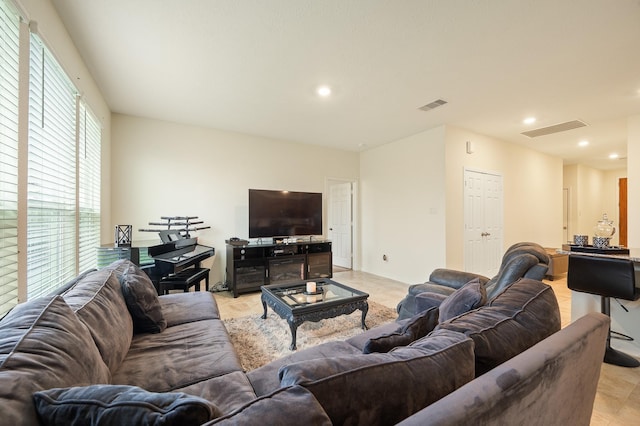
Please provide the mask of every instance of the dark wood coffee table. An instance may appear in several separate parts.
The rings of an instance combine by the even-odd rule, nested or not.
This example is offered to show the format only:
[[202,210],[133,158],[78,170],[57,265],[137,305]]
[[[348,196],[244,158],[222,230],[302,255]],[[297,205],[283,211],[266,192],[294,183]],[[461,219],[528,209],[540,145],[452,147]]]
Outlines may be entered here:
[[296,336],[298,326],[307,321],[317,322],[321,320],[352,313],[357,309],[362,312],[361,320],[363,329],[367,328],[365,318],[368,311],[368,294],[328,279],[316,281],[317,294],[306,294],[306,282],[300,282],[289,284],[274,284],[261,287],[262,292],[261,299],[264,310],[263,319],[267,318],[267,305],[282,318],[287,320],[292,334],[291,350],[296,350]]

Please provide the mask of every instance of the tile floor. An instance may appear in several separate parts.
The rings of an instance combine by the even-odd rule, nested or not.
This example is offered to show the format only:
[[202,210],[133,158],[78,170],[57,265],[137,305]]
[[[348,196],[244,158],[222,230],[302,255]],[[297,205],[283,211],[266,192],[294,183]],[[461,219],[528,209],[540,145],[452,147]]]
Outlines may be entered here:
[[[640,424],[640,368],[633,369],[603,364],[592,416],[591,425],[598,426],[611,426]],[[406,295],[407,285],[403,283],[366,273],[348,270],[335,272],[333,278],[337,281],[369,293],[370,299],[393,308]],[[215,293],[222,318],[238,317],[252,314],[261,315],[263,310],[259,292],[241,295],[235,299],[230,292]],[[566,279],[557,279],[553,281],[544,281],[552,286],[559,303],[562,322],[563,326],[567,325],[571,318],[571,293],[566,284]]]

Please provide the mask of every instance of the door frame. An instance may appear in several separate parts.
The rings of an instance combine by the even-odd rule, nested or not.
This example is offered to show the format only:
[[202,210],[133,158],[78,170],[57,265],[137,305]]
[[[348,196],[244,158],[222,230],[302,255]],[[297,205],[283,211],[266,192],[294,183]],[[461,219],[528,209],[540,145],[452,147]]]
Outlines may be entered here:
[[618,245],[628,247],[628,208],[627,204],[628,198],[628,177],[623,177],[618,179],[618,228],[619,226],[618,235]]
[[565,243],[570,243],[571,241],[570,237],[571,233],[571,228],[570,224],[571,220],[571,206],[570,202],[571,198],[571,191],[570,187],[563,187],[563,234]]
[[329,236],[329,213],[331,208],[329,195],[331,185],[338,184],[351,183],[352,188],[351,195],[352,218],[351,225],[351,244],[352,250],[351,257],[352,271],[360,271],[359,219],[358,198],[358,179],[351,179],[327,177],[325,179],[325,191],[324,195],[325,201],[325,216],[327,219],[324,225],[325,235]]

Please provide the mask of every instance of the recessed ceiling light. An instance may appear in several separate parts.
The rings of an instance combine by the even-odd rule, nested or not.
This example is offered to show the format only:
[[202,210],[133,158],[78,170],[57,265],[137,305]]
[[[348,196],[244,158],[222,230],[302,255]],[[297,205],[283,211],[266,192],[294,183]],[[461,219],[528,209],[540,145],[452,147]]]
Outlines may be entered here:
[[589,141],[587,140],[581,140],[578,144],[578,146],[583,147],[585,147],[589,145]]
[[532,124],[536,122],[536,118],[534,117],[528,117],[523,120],[523,123],[528,125]]
[[609,158],[612,159],[616,159],[620,156],[616,153],[613,153],[609,155]]
[[319,86],[316,91],[317,94],[322,97],[327,97],[331,95],[331,89],[329,86],[323,85],[324,86]]

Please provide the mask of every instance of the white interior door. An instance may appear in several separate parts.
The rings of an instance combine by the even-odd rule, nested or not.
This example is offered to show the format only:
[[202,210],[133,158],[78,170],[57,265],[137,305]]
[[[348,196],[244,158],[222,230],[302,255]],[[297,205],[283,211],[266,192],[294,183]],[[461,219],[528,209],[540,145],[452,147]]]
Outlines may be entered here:
[[329,185],[329,201],[328,212],[329,238],[332,242],[332,248],[333,264],[345,268],[352,269],[353,234],[352,227],[353,220],[352,187],[352,182],[343,182]]
[[484,268],[484,258],[483,254],[484,236],[484,213],[483,202],[484,192],[482,180],[482,175],[465,171],[464,187],[464,216],[465,230],[464,235],[465,239],[464,250],[464,267],[465,271],[480,273]]
[[465,170],[464,174],[464,219],[465,225],[464,236],[465,240],[464,247],[464,267],[466,271],[482,274],[488,277],[492,277],[496,275],[500,265],[502,250],[503,218],[503,199],[502,176],[477,171]]

